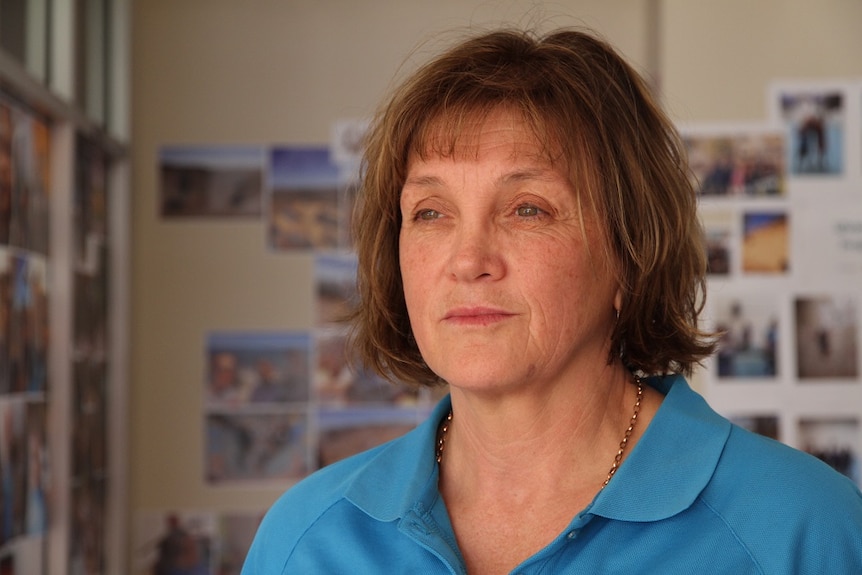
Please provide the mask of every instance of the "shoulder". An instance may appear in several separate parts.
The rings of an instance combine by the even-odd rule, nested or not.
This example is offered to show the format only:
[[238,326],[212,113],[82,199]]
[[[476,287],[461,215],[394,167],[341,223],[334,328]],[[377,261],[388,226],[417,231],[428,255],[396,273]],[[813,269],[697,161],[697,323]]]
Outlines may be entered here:
[[[782,501],[782,506],[808,506],[812,500],[824,506],[833,503],[852,503],[858,505],[862,502],[862,497],[856,485],[848,478],[813,456],[776,441],[733,425],[716,472],[716,478],[734,482],[738,488],[744,487],[761,497],[773,492],[773,497],[765,497],[763,504],[768,505],[777,499]],[[784,501],[799,496],[805,500]]]
[[343,501],[354,477],[369,465],[387,444],[378,447],[334,463],[315,472],[297,483],[281,495],[269,509],[261,522],[243,567],[243,574],[268,575],[282,574],[294,548],[308,530],[331,509]]
[[425,422],[403,435],[379,446],[324,467],[296,484],[279,497],[263,518],[243,566],[243,575],[283,575],[294,554],[306,541],[318,541],[337,534],[332,525],[344,525],[355,517],[371,518],[382,521],[395,519],[404,512],[404,506],[412,504],[424,493],[430,479],[436,471],[433,453],[436,422],[448,408],[447,400],[442,400]]
[[862,569],[862,494],[853,482],[813,456],[733,425],[713,478],[701,498],[735,533],[739,539],[760,562],[767,564],[783,554],[783,561],[791,561],[798,566],[797,572],[808,572],[801,566],[830,565],[836,570],[827,572],[845,573],[848,565]]

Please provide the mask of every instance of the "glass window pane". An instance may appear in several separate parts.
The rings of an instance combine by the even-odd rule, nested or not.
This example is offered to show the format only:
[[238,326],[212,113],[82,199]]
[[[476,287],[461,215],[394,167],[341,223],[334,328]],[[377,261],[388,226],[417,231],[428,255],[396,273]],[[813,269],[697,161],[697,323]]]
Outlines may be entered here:
[[46,77],[47,31],[47,9],[46,0],[0,0],[0,48],[26,67],[27,71],[40,81],[44,81]]
[[89,118],[99,123],[104,123],[106,114],[106,67],[107,52],[106,48],[107,32],[107,0],[76,0],[76,101]]
[[0,3],[0,47],[17,60],[23,63],[25,58],[26,18],[26,0],[2,0]]

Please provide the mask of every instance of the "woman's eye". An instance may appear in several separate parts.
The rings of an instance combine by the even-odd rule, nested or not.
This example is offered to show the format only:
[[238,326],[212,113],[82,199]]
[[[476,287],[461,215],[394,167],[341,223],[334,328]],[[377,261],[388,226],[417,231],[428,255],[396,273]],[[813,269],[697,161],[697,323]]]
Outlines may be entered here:
[[436,210],[430,209],[426,209],[418,212],[416,216],[417,220],[429,221],[437,219],[442,215]]
[[523,217],[534,217],[539,216],[542,212],[542,210],[535,206],[531,205],[523,205],[516,208],[516,212],[518,216]]

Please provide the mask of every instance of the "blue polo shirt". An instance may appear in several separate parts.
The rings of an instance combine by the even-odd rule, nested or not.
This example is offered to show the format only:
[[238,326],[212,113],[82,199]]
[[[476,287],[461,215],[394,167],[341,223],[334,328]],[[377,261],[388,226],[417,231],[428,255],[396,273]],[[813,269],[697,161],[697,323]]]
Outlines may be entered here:
[[[813,457],[734,425],[713,411],[680,375],[649,379],[647,383],[666,395],[660,409],[609,485],[584,509],[556,539],[512,571],[518,574],[686,574],[698,573],[757,574],[862,574],[862,495],[851,481]],[[466,574],[445,506],[437,489],[438,470],[433,453],[437,425],[450,408],[448,398],[441,402],[427,421],[403,437],[320,470],[291,488],[274,504],[262,522],[244,565],[242,575],[371,574]]]

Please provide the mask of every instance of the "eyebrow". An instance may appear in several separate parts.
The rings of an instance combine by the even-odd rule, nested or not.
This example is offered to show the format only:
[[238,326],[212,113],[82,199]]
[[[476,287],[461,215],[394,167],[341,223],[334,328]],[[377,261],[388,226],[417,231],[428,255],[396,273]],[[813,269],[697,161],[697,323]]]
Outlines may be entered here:
[[554,170],[547,168],[540,168],[538,169],[531,169],[519,170],[505,174],[499,179],[504,183],[515,183],[525,181],[537,180],[546,181],[553,180],[555,175],[557,175]]
[[438,187],[444,185],[443,180],[441,178],[434,176],[419,176],[417,177],[408,177],[405,181],[402,187],[412,186],[413,187]]

